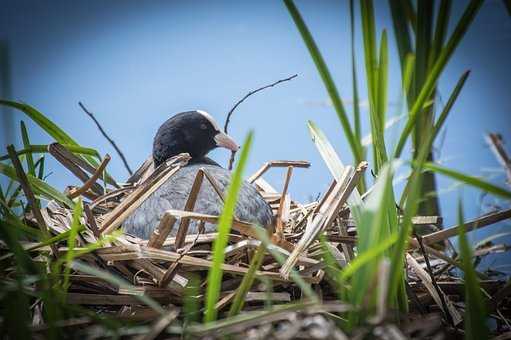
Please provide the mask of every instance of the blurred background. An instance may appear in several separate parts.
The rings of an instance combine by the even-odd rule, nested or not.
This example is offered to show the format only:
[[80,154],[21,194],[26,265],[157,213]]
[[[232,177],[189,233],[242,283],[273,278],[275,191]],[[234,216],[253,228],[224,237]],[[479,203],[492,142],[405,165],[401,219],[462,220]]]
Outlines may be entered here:
[[[249,91],[297,73],[297,78],[250,97],[234,112],[229,133],[240,143],[249,129],[255,129],[255,138],[246,175],[253,173],[266,161],[278,159],[307,160],[312,163],[311,169],[296,169],[290,188],[292,198],[304,202],[313,199],[329,185],[331,176],[311,140],[306,125],[307,120],[312,120],[325,132],[345,163],[352,163],[352,156],[337,117],[311,58],[283,3],[279,1],[107,1],[1,1],[0,16],[0,97],[25,102],[41,111],[83,145],[95,148],[114,157],[108,169],[119,181],[128,177],[120,158],[77,104],[81,100],[125,153],[131,167],[135,169],[151,154],[152,139],[159,125],[175,113],[193,109],[209,111],[222,126],[229,108]],[[485,133],[499,132],[508,144],[511,140],[511,84],[509,63],[511,59],[511,19],[501,0],[487,0],[440,79],[439,92],[445,103],[461,74],[469,68],[472,72],[436,144],[436,159],[446,166],[505,185],[505,174],[484,141]],[[349,113],[352,109],[349,10],[347,1],[302,1],[296,2],[330,69]],[[482,195],[475,189],[459,186],[448,178],[437,176],[444,226],[455,224],[457,198],[462,195],[467,218],[473,218],[503,203]],[[385,27],[389,34],[390,84],[388,117],[401,115],[400,98],[400,69],[387,1],[375,1],[378,31]],[[19,120],[26,121],[33,144],[47,144],[52,140],[20,112],[0,107],[2,149],[11,142],[20,147]],[[60,189],[78,182],[48,156],[48,168],[55,172],[48,177],[48,182]],[[356,43],[359,84],[364,84],[365,78],[359,17],[357,8]],[[469,235],[474,243],[490,234],[509,231],[510,223],[506,221]],[[485,265],[510,274],[511,268],[505,254],[486,258]],[[363,132],[369,133],[365,86],[361,85]],[[265,178],[278,189],[282,187],[283,170],[272,170]],[[210,156],[221,164],[227,164],[229,153],[224,150],[215,150]],[[456,22],[466,5],[466,1],[454,1],[452,22]],[[388,147],[392,146],[397,138],[396,127],[387,131]]]

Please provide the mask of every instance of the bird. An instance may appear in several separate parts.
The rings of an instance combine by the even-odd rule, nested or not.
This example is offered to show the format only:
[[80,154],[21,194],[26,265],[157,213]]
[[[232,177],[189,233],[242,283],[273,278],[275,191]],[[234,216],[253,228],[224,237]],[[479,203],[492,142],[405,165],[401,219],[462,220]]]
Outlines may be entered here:
[[[188,196],[198,171],[202,168],[215,179],[224,194],[231,178],[230,171],[222,167],[213,160],[206,156],[210,151],[218,147],[225,148],[232,151],[237,151],[239,147],[232,137],[221,131],[217,123],[211,115],[205,111],[199,110],[177,113],[164,122],[159,128],[154,138],[152,157],[155,168],[170,158],[183,153],[188,153],[191,157],[187,164],[181,168],[145,200],[123,223],[124,232],[142,239],[148,239],[159,224],[160,219],[168,209],[183,210]],[[252,184],[244,181],[239,191],[235,213],[236,219],[269,228],[273,223],[273,214],[270,206]],[[212,215],[220,215],[224,204],[208,180],[203,180],[194,208],[195,212]],[[199,226],[196,221],[191,220],[188,230],[188,234],[197,234]],[[216,224],[206,223],[203,231],[207,233],[216,232]],[[173,228],[170,236],[175,236],[178,228]]]

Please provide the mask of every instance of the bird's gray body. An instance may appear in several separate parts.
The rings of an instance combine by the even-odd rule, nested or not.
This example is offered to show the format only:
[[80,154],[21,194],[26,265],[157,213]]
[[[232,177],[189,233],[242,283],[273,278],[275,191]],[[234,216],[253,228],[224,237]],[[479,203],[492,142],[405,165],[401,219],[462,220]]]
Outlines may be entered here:
[[[203,167],[218,183],[224,193],[230,181],[230,172],[216,165],[202,164],[192,164],[182,168],[145,200],[142,204],[123,224],[125,232],[143,239],[148,239],[158,225],[161,218],[165,211],[170,209],[183,210],[185,204],[198,170]],[[259,224],[264,227],[269,226],[272,222],[272,211],[268,204],[257,191],[252,184],[244,182],[240,189],[235,214],[238,220]],[[213,215],[220,215],[223,207],[222,202],[207,179],[204,178],[194,209],[195,212]],[[188,230],[188,234],[198,233],[197,222],[192,220]],[[205,232],[216,232],[216,224],[205,223]],[[177,222],[170,235],[177,234],[178,224]]]

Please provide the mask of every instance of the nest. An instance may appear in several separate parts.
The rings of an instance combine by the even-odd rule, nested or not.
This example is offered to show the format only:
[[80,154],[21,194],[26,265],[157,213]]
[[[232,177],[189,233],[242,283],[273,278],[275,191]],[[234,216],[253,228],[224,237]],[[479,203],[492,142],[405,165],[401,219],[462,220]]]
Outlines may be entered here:
[[[193,337],[218,337],[230,335],[236,338],[315,339],[346,339],[347,335],[338,327],[339,315],[364,306],[351,306],[339,300],[328,277],[324,256],[325,244],[339,268],[345,268],[356,257],[357,229],[347,204],[367,166],[364,162],[355,167],[347,167],[340,178],[316,201],[304,203],[292,199],[288,191],[294,169],[310,167],[307,161],[269,161],[247,180],[254,185],[272,208],[276,222],[267,235],[271,242],[265,246],[261,265],[255,273],[256,280],[245,296],[242,313],[236,318],[224,319],[243,278],[250,270],[251,262],[264,241],[253,225],[234,219],[225,254],[221,292],[216,308],[221,320],[212,324],[185,324],[182,305],[191,280],[198,280],[198,291],[194,298],[202,305],[207,284],[207,272],[212,266],[212,245],[218,235],[214,233],[187,234],[188,224],[193,220],[203,223],[217,223],[220,217],[193,212],[193,206],[201,184],[205,179],[218,188],[206,170],[200,171],[183,210],[168,210],[148,241],[117,232],[126,218],[163,183],[190,159],[186,154],[180,155],[153,170],[150,160],[146,161],[126,183],[122,185],[110,178],[113,189],[106,190],[99,181],[109,160],[108,155],[98,168],[92,168],[59,144],[52,144],[49,152],[84,183],[82,187],[69,187],[65,194],[70,198],[85,197],[84,212],[80,220],[85,229],[78,235],[75,253],[85,250],[89,244],[102,244],[92,251],[85,251],[74,260],[80,260],[71,273],[66,303],[84,306],[97,314],[140,325],[126,334],[144,334],[145,338],[164,337],[181,337],[186,325],[186,335]],[[406,283],[409,299],[410,313],[395,319],[383,299],[371,319],[351,332],[356,339],[370,336],[383,339],[416,337],[421,338],[456,332],[462,326],[464,305],[463,280],[450,274],[460,263],[448,253],[445,247],[434,246],[457,234],[459,227],[442,228],[442,218],[438,216],[415,216],[412,221],[415,227],[434,231],[410,240],[406,258],[407,272]],[[56,201],[51,201],[44,209],[30,209],[25,218],[28,224],[46,227],[53,236],[69,231],[73,223],[73,210]],[[488,274],[481,284],[489,298],[487,302],[492,315],[503,328],[510,313],[507,297],[509,286]],[[91,337],[103,336],[102,330],[91,316],[63,321],[57,327],[82,332]],[[34,259],[44,252],[51,252],[56,258],[68,252],[66,241],[51,245],[23,243]],[[466,223],[467,230],[483,227],[510,217],[511,209],[489,214]],[[282,191],[273,188],[263,177],[268,170],[276,167],[287,169]],[[129,287],[114,284],[103,276],[84,272],[80,262],[129,283]],[[388,284],[388,264],[383,260],[374,290],[381,289],[383,295]],[[321,303],[309,300],[293,275],[298,275],[321,299]],[[49,327],[34,313],[33,332],[42,332]],[[476,250],[476,257],[500,250],[493,243]],[[157,302],[164,310],[163,314],[143,303],[141,295]],[[176,237],[167,237],[175,227],[178,231]],[[25,191],[31,188],[20,179]],[[317,240],[320,234],[324,235],[324,243]],[[224,193],[218,190],[219,197],[223,198]],[[104,237],[113,233],[113,238]]]

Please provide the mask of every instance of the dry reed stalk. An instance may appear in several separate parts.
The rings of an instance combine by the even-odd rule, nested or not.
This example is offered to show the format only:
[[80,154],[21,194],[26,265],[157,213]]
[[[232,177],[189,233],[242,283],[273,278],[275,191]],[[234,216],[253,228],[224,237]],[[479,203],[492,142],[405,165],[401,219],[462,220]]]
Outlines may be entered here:
[[157,228],[152,233],[147,244],[148,247],[157,248],[161,248],[163,245],[167,237],[171,232],[173,228],[176,221],[175,217],[168,213],[164,213]]
[[68,197],[72,199],[84,194],[93,186],[103,173],[105,169],[111,158],[107,153],[99,166],[94,173],[81,187],[71,191],[68,195]]
[[105,216],[103,223],[100,230],[102,234],[107,234],[111,232],[121,225],[121,223],[155,191],[180,169],[183,163],[189,161],[189,156],[186,154],[181,154],[168,161],[166,164],[162,164],[163,168],[161,171],[156,171],[152,174],[132,192],[113,210]]
[[[449,314],[455,326],[459,324],[464,320],[461,315],[447,295],[440,290],[440,293],[438,293],[431,280],[430,276],[422,267],[412,255],[406,253],[406,260],[409,266],[411,267],[422,282],[439,307],[443,308],[442,299],[445,303],[448,311],[444,311]],[[442,293],[442,297],[438,295]]]
[[[467,232],[487,226],[494,224],[503,220],[511,218],[511,209],[507,209],[500,211],[486,214],[468,222],[464,223],[464,227]],[[449,228],[428,234],[423,237],[423,241],[425,245],[433,244],[458,235],[459,234],[460,226],[454,226]]]
[[[31,187],[22,165],[16,153],[15,149],[13,145],[9,145],[7,148],[8,153],[16,172],[17,177],[21,187],[25,195],[26,199],[37,222],[39,228],[47,240],[49,237],[49,231],[48,226],[42,214],[41,209],[33,191],[32,192]],[[51,246],[52,254],[57,257],[57,250],[56,245],[52,244]]]
[[334,219],[336,218],[340,210],[347,200],[349,196],[355,188],[361,176],[367,168],[367,162],[361,162],[355,171],[351,166],[346,166],[343,175],[342,173],[341,179],[325,199],[325,203],[320,208],[318,213],[314,218],[311,224],[307,228],[305,233],[300,241],[280,270],[281,275],[287,278],[299,255],[307,249],[320,232],[332,224]]
[[[89,177],[85,171],[93,175],[97,170],[82,159],[76,156],[59,143],[53,143],[48,146],[48,152],[58,161],[84,183],[86,183]],[[104,193],[103,188],[99,184],[95,183],[91,188],[96,194],[101,195]]]
[[257,180],[267,171],[274,166],[275,168],[284,167],[309,168],[311,164],[307,161],[300,161],[278,160],[276,161],[271,161],[264,163],[262,167],[258,170],[251,176],[250,176],[246,182],[253,183]]

